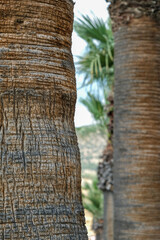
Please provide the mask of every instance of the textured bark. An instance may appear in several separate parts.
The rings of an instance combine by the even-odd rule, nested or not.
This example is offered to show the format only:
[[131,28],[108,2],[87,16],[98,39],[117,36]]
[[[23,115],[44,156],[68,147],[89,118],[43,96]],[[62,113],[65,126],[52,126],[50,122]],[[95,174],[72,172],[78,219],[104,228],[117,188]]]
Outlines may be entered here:
[[102,159],[103,157],[103,161],[99,162],[98,167],[97,173],[98,177],[98,188],[103,191],[113,191],[113,148],[110,142],[109,145],[108,143],[105,149],[104,148]]
[[25,1],[19,0],[0,0],[0,7],[0,122],[0,239],[4,240],[11,239],[54,240],[87,239],[86,229],[84,223],[84,214],[81,202],[81,192],[80,159],[74,125],[74,115],[76,96],[76,91],[73,61],[71,51],[71,37],[73,18],[73,3],[69,0],[29,0]]
[[146,16],[150,16],[152,18],[157,21],[160,21],[160,0],[105,0],[112,3],[109,7],[110,14],[112,19],[112,24],[114,32],[115,31],[117,31],[120,27],[130,23],[132,19],[139,18]]
[[[121,21],[120,25],[115,25],[115,102],[114,123],[114,170],[115,226],[115,240],[123,239],[132,240],[156,240],[160,239],[160,142],[160,48],[160,35],[159,20],[156,15],[149,14],[148,10],[152,3],[155,2],[155,14],[158,10],[160,5],[160,1],[144,1],[148,4],[147,7],[143,1],[139,1],[148,14],[144,15],[139,18],[133,16],[128,25]],[[118,9],[119,4],[123,2],[131,5],[130,11],[134,10],[132,4],[138,5],[137,1],[117,1],[113,1],[111,9]],[[111,12],[112,17],[115,14]]]

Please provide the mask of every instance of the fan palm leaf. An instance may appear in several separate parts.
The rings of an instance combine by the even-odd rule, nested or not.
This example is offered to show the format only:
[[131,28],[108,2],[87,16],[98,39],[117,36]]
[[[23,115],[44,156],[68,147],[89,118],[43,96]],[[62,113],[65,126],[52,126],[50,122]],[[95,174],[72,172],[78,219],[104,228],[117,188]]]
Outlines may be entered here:
[[[79,18],[74,24],[74,28],[77,33],[82,39],[86,41],[87,45],[86,50],[83,56],[79,57],[77,64],[76,62],[77,68],[79,73],[83,73],[84,75],[84,79],[83,86],[91,84],[96,81],[98,85],[102,79],[105,79],[106,83],[111,82],[114,78],[110,79],[109,68],[113,67],[114,48],[113,41],[113,36],[112,34],[110,22],[108,22],[108,29],[106,26],[107,24],[101,19],[94,17],[93,21],[89,16],[86,16],[82,15],[82,19]],[[110,84],[108,84],[108,87],[110,87]]]

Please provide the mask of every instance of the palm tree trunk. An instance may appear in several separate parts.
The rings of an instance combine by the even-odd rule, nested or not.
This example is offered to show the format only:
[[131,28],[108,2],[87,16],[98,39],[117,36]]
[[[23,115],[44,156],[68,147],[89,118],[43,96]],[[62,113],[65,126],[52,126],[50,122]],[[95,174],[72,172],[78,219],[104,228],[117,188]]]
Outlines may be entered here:
[[87,239],[83,209],[81,201],[81,192],[80,159],[74,125],[74,115],[76,96],[76,90],[73,61],[71,51],[71,37],[73,18],[73,2],[70,0],[34,0],[20,1],[14,0],[6,1],[2,0],[0,3],[0,69],[1,73],[0,84],[0,240],[15,239],[50,240]]
[[115,240],[124,239],[133,240],[156,240],[160,239],[160,80],[160,34],[158,10],[160,6],[159,1],[117,1],[112,2],[110,8],[111,16],[114,22],[115,40],[115,89],[114,148],[114,165],[115,221]]
[[104,227],[103,236],[103,240],[114,240],[114,234],[113,236],[114,230],[113,231],[114,227],[114,198],[113,191],[105,191],[103,192],[104,196]]
[[98,232],[97,234],[96,232],[96,240],[102,240],[102,232]]

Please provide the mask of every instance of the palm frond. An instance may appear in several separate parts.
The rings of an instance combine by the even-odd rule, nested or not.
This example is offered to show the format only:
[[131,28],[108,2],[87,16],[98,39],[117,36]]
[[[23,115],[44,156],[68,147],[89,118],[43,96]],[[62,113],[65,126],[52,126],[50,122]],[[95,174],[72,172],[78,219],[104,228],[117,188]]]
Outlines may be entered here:
[[[106,131],[107,127],[106,125],[107,119],[104,109],[104,105],[106,101],[108,89],[112,90],[114,79],[114,45],[113,36],[111,28],[111,23],[109,19],[108,24],[101,19],[95,17],[92,19],[88,16],[82,15],[82,18],[79,18],[74,24],[74,28],[78,35],[85,41],[87,45],[84,54],[78,58],[76,65],[77,72],[80,74],[83,74],[84,79],[81,87],[88,86],[93,86],[90,92],[87,94],[87,98],[83,99],[81,98],[80,100],[83,105],[87,107],[87,108],[101,128]],[[95,85],[98,90],[96,94],[92,90],[95,89]],[[101,95],[98,95],[100,91]]]
[[102,42],[106,42],[106,37],[105,39],[106,33],[106,24],[102,19],[96,18],[94,16],[94,20],[93,20],[87,15],[82,15],[82,18],[78,18],[78,19],[74,24],[74,28],[77,33],[80,37],[86,41],[88,41],[88,39],[94,39]]
[[[101,19],[94,17],[93,21],[89,16],[86,16],[82,15],[82,18],[75,21],[74,28],[77,33],[80,37],[86,41],[87,45],[85,52],[79,59],[76,64],[78,72],[79,74],[83,73],[84,75],[84,81],[82,86],[87,86],[85,85],[93,84],[94,81],[98,84],[101,79],[105,79],[107,83],[112,79],[108,80],[109,76],[108,75],[108,69],[113,66],[114,51],[113,36],[110,24],[108,28],[107,29],[107,24]],[[108,84],[108,87],[110,87],[110,84]]]
[[87,95],[88,96],[84,99],[85,98],[80,98],[80,102],[85,106],[86,106],[90,113],[91,113],[95,120],[99,120],[104,117],[105,113],[104,112],[104,106],[100,99],[93,94],[92,94],[88,92]]

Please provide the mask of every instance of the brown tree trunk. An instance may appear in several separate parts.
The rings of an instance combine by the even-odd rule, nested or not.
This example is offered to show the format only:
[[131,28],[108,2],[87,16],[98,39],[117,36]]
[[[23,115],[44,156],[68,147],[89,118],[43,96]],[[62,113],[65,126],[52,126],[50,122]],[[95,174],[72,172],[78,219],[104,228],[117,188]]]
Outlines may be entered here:
[[4,240],[11,239],[17,239],[48,240],[87,239],[83,209],[81,202],[81,190],[80,159],[74,125],[74,113],[76,97],[76,91],[73,60],[71,53],[71,37],[73,18],[73,2],[70,0],[23,0],[0,0],[0,7],[0,122],[0,239]]
[[102,235],[102,231],[97,233],[96,234],[96,240],[103,240],[102,237],[103,233]]
[[115,39],[115,94],[114,143],[114,171],[115,225],[115,240],[121,239],[134,240],[160,240],[160,27],[159,15],[160,1],[145,0],[145,1],[127,1],[114,0],[110,7],[110,12],[114,23]]
[[97,176],[98,174],[98,185],[99,189],[103,191],[104,201],[104,205],[103,226],[103,240],[113,240],[114,238],[114,209],[113,184],[113,166],[114,162],[113,157],[113,142],[112,144],[113,138],[113,119],[114,111],[113,113],[114,107],[113,97],[111,94],[107,99],[109,103],[105,107],[108,119],[110,120],[108,125],[107,123],[108,137],[109,135],[107,145],[103,152],[102,156],[103,160],[102,162],[99,162]]
[[103,192],[104,196],[104,227],[103,236],[103,240],[114,240],[114,195],[113,191],[105,191]]

